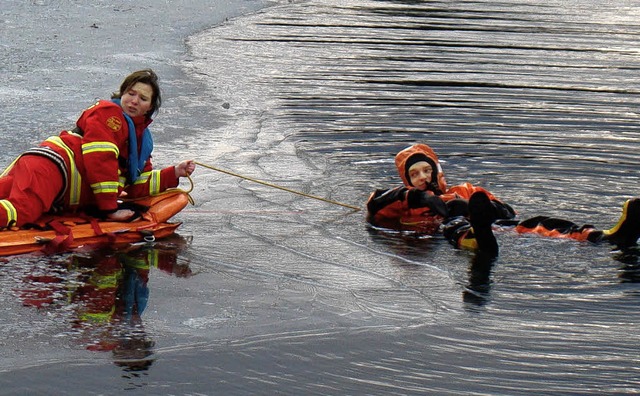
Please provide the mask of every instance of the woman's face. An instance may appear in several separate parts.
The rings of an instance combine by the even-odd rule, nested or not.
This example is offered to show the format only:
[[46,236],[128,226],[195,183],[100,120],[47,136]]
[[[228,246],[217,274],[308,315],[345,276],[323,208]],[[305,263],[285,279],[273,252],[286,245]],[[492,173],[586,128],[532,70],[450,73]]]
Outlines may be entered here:
[[151,85],[139,82],[138,82],[121,94],[121,106],[124,112],[131,117],[138,117],[147,114],[152,107],[153,89]]
[[425,161],[421,161],[412,165],[409,169],[409,176],[411,184],[415,187],[421,190],[425,191],[431,181],[433,169],[429,163]]

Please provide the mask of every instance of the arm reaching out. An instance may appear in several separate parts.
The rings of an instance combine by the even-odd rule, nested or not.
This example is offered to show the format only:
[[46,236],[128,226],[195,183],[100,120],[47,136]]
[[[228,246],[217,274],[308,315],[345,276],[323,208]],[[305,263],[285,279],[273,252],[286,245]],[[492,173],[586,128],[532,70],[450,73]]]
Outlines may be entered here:
[[175,172],[176,178],[185,177],[190,176],[193,171],[194,171],[196,166],[194,160],[186,160],[181,162],[175,166]]

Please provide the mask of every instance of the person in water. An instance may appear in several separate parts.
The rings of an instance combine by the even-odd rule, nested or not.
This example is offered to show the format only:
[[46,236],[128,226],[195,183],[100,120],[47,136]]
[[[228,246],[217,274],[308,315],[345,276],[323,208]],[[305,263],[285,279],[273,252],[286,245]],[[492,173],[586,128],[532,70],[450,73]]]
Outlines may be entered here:
[[0,228],[19,227],[35,222],[43,213],[72,212],[88,210],[100,217],[113,221],[127,221],[137,216],[134,210],[119,208],[119,197],[135,198],[158,194],[179,184],[179,178],[189,176],[195,169],[194,160],[184,160],[176,165],[154,171],[151,160],[153,145],[151,133],[148,128],[161,105],[161,96],[157,75],[150,69],[135,71],[127,76],[110,100],[100,100],[81,114],[74,129],[46,139],[39,147],[30,149],[18,157],[0,176]]
[[541,216],[534,217],[523,221],[514,220],[516,215],[511,206],[505,203],[483,188],[469,183],[448,187],[437,154],[426,144],[416,144],[400,151],[395,158],[395,163],[403,185],[395,188],[387,189],[378,189],[371,194],[367,202],[367,220],[371,225],[395,230],[434,234],[442,229],[443,234],[454,246],[476,251],[494,256],[498,255],[498,247],[492,228],[494,223],[511,226],[515,226],[516,231],[522,233],[535,233],[547,236],[586,240],[593,242],[607,241],[623,249],[635,245],[640,235],[640,199],[636,198],[625,202],[622,215],[616,225],[608,230],[601,231],[590,225],[579,226],[567,220]]
[[492,223],[497,219],[512,219],[516,216],[513,209],[484,188],[467,183],[449,187],[438,158],[432,148],[424,144],[416,144],[400,151],[395,158],[395,166],[404,185],[389,189],[377,189],[370,196],[367,202],[367,221],[374,226],[403,231],[413,231],[426,234],[434,234],[442,228],[444,235],[454,246],[474,250],[480,250],[497,255],[498,247],[491,229]]

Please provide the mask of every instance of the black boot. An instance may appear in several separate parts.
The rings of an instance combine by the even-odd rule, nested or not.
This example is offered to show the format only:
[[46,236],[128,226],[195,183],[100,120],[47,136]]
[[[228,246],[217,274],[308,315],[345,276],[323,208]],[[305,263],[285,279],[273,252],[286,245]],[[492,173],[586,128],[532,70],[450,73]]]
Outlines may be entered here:
[[496,220],[497,216],[495,207],[485,193],[481,192],[476,192],[469,198],[469,216],[471,225],[478,247],[478,251],[485,255],[498,256],[499,248],[492,229],[492,223]]
[[611,229],[603,231],[603,239],[615,244],[618,248],[622,249],[636,245],[637,241],[640,236],[640,198],[635,198],[624,202],[622,214],[617,224]]

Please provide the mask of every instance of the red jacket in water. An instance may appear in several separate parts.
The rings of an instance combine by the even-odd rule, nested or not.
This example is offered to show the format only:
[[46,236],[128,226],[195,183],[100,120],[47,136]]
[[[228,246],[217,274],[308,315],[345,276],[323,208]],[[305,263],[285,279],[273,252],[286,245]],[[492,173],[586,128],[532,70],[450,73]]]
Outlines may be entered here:
[[[445,177],[437,156],[431,148],[424,144],[415,144],[399,152],[395,158],[395,164],[401,179],[405,185],[390,189],[378,189],[371,194],[367,202],[368,216],[368,222],[376,226],[398,230],[407,230],[430,234],[436,233],[444,219],[442,215],[436,213],[428,207],[416,206],[412,201],[412,196],[417,189],[412,185],[408,173],[409,167],[418,161],[426,161],[431,165],[432,171],[431,183],[427,187],[426,194],[438,196],[446,203],[450,203],[455,200],[466,201],[474,192],[481,191],[486,193],[491,200],[508,209],[508,205],[503,204],[492,194],[481,187],[475,186],[469,183],[465,183],[448,188]],[[507,219],[513,217],[513,212],[509,207]]]

